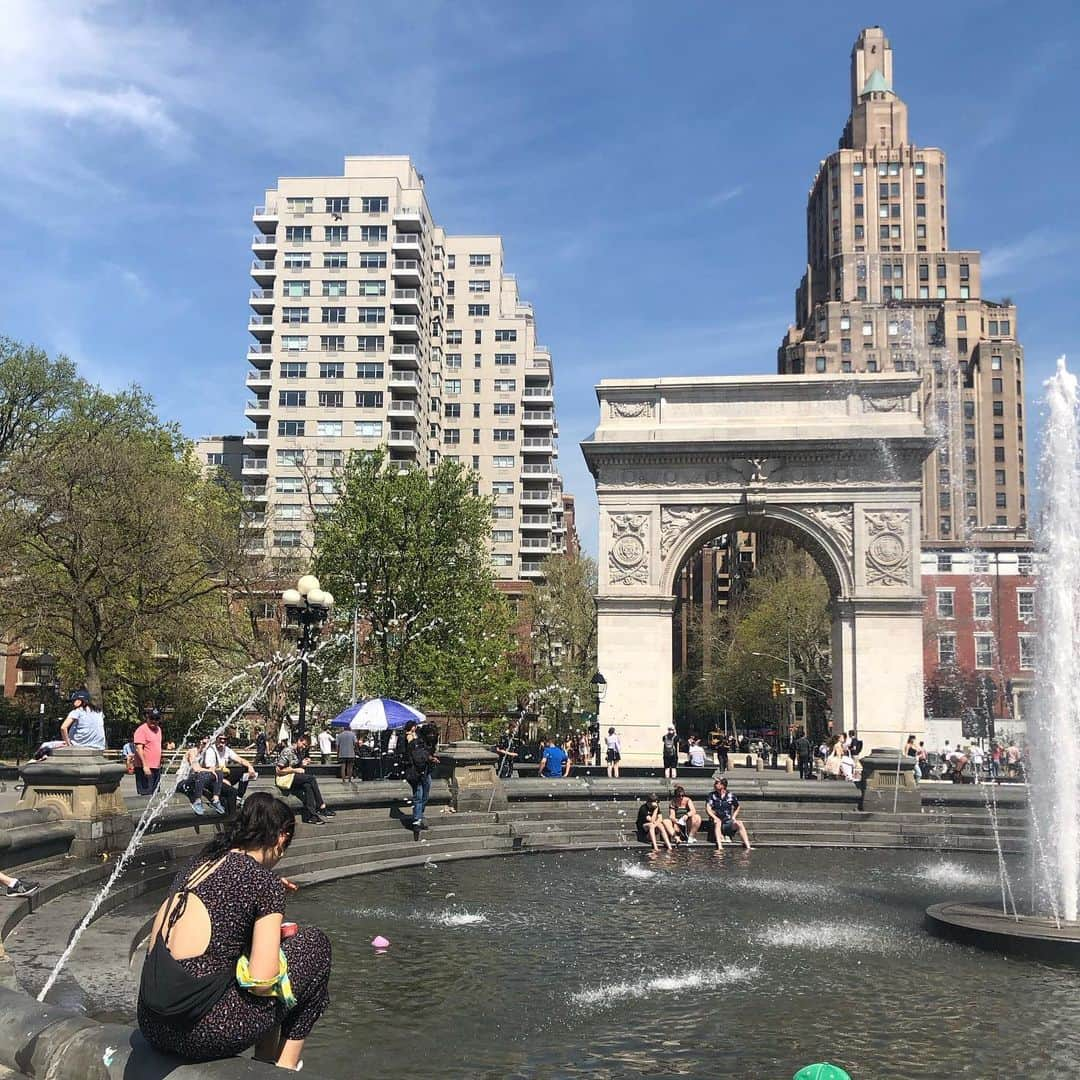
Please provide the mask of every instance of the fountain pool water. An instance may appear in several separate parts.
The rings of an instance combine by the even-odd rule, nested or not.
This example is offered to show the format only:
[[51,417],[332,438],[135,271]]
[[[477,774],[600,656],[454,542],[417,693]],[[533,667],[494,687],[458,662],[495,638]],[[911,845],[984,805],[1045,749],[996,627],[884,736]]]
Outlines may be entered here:
[[[368,1080],[409,1080],[413,1078],[699,1076],[791,1077],[801,1065],[827,1058],[857,1077],[1066,1076],[1080,1072],[1080,1008],[1072,970],[994,956],[934,939],[923,932],[923,908],[935,899],[972,896],[992,902],[998,887],[993,855],[762,848],[748,855],[732,850],[719,857],[704,844],[699,849],[660,855],[590,852],[453,862],[346,880],[303,891],[290,901],[289,917],[325,928],[334,946],[333,1002],[304,1049],[307,1065],[324,1076],[361,1074]],[[1009,1020],[1008,1001],[1025,1002],[1023,1032]],[[382,953],[367,945],[377,933],[392,942]]]

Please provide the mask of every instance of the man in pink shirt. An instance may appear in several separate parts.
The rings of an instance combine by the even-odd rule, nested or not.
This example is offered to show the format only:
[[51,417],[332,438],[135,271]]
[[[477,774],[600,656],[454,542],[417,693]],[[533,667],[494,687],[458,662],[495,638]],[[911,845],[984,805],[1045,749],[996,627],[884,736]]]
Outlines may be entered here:
[[160,725],[161,714],[157,708],[151,708],[146,710],[146,719],[134,732],[133,740],[138,756],[135,775],[138,795],[151,796],[157,788],[160,781],[162,753],[162,729]]

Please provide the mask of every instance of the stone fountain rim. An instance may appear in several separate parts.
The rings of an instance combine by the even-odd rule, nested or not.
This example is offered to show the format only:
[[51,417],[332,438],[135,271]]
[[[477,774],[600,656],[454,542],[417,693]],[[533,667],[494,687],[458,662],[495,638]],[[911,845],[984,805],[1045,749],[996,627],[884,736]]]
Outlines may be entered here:
[[1052,917],[1026,915],[1012,916],[989,904],[960,901],[950,901],[933,905],[926,909],[927,928],[940,936],[996,952],[1058,961],[1073,966],[1080,966],[1080,922],[1058,925]]

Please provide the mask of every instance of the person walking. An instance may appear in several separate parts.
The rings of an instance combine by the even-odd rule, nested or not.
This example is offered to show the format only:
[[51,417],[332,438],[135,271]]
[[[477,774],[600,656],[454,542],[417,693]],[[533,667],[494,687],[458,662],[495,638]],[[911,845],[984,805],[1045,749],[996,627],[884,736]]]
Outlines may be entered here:
[[614,727],[610,727],[605,738],[607,772],[608,778],[619,778],[619,763],[621,759],[621,741]]
[[319,732],[317,738],[321,761],[321,764],[325,765],[329,764],[330,755],[333,748],[333,739],[328,727],[324,726]]
[[104,750],[107,746],[103,712],[95,706],[86,690],[77,690],[71,696],[71,709],[61,725],[60,734],[64,744],[83,748]]
[[265,730],[261,727],[256,736],[255,743],[255,765],[261,765],[268,764],[268,742]]
[[356,732],[349,728],[345,728],[337,733],[336,745],[339,767],[339,776],[343,783],[352,782],[357,748],[357,737]]
[[135,730],[132,741],[136,752],[135,773],[137,795],[150,797],[157,789],[160,782],[161,771],[163,731],[160,724],[161,714],[157,708],[146,708],[144,722]]
[[678,742],[675,727],[669,727],[666,733],[662,738],[662,752],[664,772],[664,777],[672,779],[677,777],[678,754]]
[[288,937],[282,932],[287,893],[297,887],[272,872],[292,842],[295,822],[288,806],[268,793],[254,793],[240,812],[176,877],[154,920],[138,993],[137,1022],[144,1037],[155,1049],[194,1062],[231,1058],[254,1046],[256,1058],[295,1072],[301,1069],[304,1041],[329,1004],[331,945],[325,934],[316,927],[299,927]]
[[797,765],[800,777],[805,780],[813,778],[813,749],[811,741],[803,729],[799,727],[794,743]]
[[562,749],[556,745],[555,740],[549,737],[544,742],[544,746],[538,771],[539,776],[546,778],[560,778],[568,776],[570,771],[570,762],[568,757]]
[[708,815],[713,820],[716,845],[717,849],[721,849],[724,837],[739,836],[746,851],[752,850],[744,823],[739,820],[740,806],[738,798],[728,790],[728,785],[726,779],[719,779],[714,782],[714,789],[707,798],[706,807]]

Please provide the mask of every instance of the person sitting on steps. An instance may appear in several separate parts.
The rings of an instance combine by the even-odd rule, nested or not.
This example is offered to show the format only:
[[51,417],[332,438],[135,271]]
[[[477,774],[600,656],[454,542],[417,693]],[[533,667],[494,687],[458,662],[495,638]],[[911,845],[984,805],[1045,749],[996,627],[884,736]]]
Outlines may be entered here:
[[674,789],[670,805],[669,816],[676,835],[682,834],[688,844],[696,844],[696,835],[702,824],[702,819],[693,802],[686,793],[683,785],[677,785]]
[[645,802],[639,808],[636,824],[639,841],[650,840],[653,851],[659,851],[657,836],[661,839],[668,851],[672,850],[672,838],[678,843],[676,828],[673,823],[666,820],[661,816],[658,798],[655,794],[650,794]]
[[303,927],[288,936],[282,934],[286,891],[296,887],[272,872],[291,844],[295,825],[291,809],[269,793],[254,793],[245,800],[242,810],[174,879],[170,893],[157,912],[147,946],[137,1003],[138,1028],[155,1049],[195,1062],[230,1058],[254,1046],[256,1059],[299,1071],[304,1041],[329,1004],[328,986],[331,968],[331,945],[319,928]]
[[287,745],[278,753],[276,765],[276,784],[280,790],[296,795],[302,803],[302,820],[309,824],[324,824],[326,818],[335,815],[327,806],[315,777],[305,770],[311,763],[308,755],[309,741],[307,735],[301,735],[292,747]]

